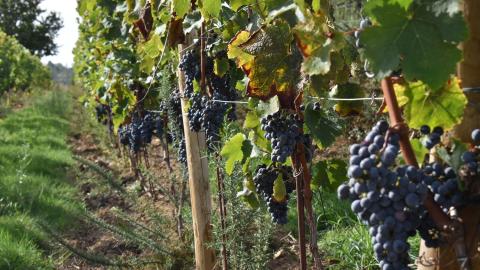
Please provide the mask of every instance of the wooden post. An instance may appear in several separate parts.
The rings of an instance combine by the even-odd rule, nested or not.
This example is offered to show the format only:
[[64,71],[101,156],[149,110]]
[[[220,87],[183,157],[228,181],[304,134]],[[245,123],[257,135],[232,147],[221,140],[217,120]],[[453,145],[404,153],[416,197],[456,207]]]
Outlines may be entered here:
[[[462,122],[453,131],[455,137],[459,138],[465,142],[471,142],[471,131],[476,128],[480,128],[480,89],[480,25],[479,21],[480,15],[480,1],[476,0],[465,0],[463,8],[465,18],[469,28],[469,39],[461,45],[463,51],[464,59],[458,66],[458,74],[468,100],[468,104],[465,110]],[[479,241],[480,207],[475,205],[469,205],[459,210],[459,216],[463,221],[465,233],[465,241],[467,252],[471,261],[471,269],[476,270],[480,269],[480,255],[477,247]],[[432,262],[432,266],[422,266],[417,269],[424,270],[456,270],[460,269],[456,260],[455,249],[451,246],[446,246],[435,249],[426,247],[422,241],[420,249],[420,254]]]
[[[192,132],[189,127],[188,117],[185,111],[187,100],[182,97],[181,104],[183,115],[183,121],[187,155],[187,159],[189,178],[189,183],[192,213],[192,219],[194,235],[196,270],[210,270],[214,268],[215,264],[215,251],[207,246],[212,239],[211,212],[211,197],[209,184],[208,167],[208,163],[206,155],[206,144],[204,132]],[[180,93],[183,95],[185,86],[185,77],[182,71],[178,68],[178,80]],[[177,47],[182,55],[184,46],[181,44]]]

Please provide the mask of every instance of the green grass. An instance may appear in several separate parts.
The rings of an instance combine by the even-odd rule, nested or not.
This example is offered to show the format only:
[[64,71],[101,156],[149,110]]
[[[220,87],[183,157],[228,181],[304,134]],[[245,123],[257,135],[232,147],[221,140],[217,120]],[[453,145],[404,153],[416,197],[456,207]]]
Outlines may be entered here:
[[68,169],[74,162],[66,141],[70,126],[67,117],[72,111],[71,106],[72,100],[69,94],[59,91],[49,91],[35,97],[33,103],[29,107],[16,112],[9,113],[5,119],[0,120],[0,269],[53,269],[53,264],[48,256],[48,251],[53,248],[48,240],[49,236],[45,234],[38,224],[48,224],[52,229],[60,231],[73,228],[77,217],[82,211],[83,207],[76,196],[75,188],[68,181]]
[[[340,201],[337,197],[336,193],[322,190],[314,191],[314,209],[317,215],[317,228],[319,232],[318,246],[324,257],[329,263],[328,269],[335,270],[345,269],[360,270],[374,270],[379,269],[377,260],[374,255],[371,239],[368,231],[368,227],[360,222],[350,209],[350,203],[345,201]],[[414,262],[417,256],[419,247],[419,236],[408,239],[411,246],[410,253],[411,261]]]

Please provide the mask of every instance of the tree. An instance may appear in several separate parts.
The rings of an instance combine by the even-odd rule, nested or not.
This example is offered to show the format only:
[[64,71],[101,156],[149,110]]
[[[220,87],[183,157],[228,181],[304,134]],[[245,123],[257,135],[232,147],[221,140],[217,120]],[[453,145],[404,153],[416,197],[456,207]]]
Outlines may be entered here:
[[59,30],[63,27],[63,22],[57,13],[53,12],[46,14],[44,10],[39,7],[42,0],[2,0],[0,3],[0,28],[9,35],[13,36],[25,47],[33,54],[40,56],[45,56],[57,54],[57,45],[53,42]]

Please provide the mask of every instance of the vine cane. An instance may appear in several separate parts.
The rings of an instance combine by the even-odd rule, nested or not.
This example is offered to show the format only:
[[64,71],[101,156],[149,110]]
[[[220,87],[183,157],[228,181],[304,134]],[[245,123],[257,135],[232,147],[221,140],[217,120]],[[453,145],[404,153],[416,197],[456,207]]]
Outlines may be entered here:
[[[423,203],[437,226],[451,235],[458,236],[454,239],[450,239],[453,243],[457,255],[457,259],[461,270],[469,270],[471,269],[465,246],[463,234],[463,226],[458,219],[450,219],[440,208],[434,201],[432,193],[429,191]],[[393,87],[392,78],[390,77],[386,77],[381,82],[381,86],[384,96],[385,104],[388,109],[389,117],[391,121],[391,126],[397,130],[400,136],[400,145],[405,162],[410,165],[414,166],[418,168],[418,164],[408,136],[408,127],[404,122],[402,118],[401,113]]]

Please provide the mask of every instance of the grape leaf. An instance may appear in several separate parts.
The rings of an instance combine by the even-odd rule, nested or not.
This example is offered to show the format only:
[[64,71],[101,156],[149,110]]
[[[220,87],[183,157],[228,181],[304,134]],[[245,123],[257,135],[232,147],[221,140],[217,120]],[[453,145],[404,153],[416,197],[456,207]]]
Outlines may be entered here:
[[305,109],[305,125],[311,133],[317,145],[321,148],[327,147],[332,144],[341,133],[342,129],[338,122],[335,122],[327,118],[323,111],[319,110],[313,110],[313,104],[308,104]]
[[225,164],[225,169],[228,175],[232,175],[235,163],[235,162],[239,162],[244,163],[245,161],[250,155],[252,149],[251,142],[247,140],[245,135],[241,133],[237,133],[237,134],[228,140],[223,147],[220,154],[226,159]]
[[[352,83],[348,83],[340,85],[336,85],[330,90],[329,95],[332,98],[360,98],[364,97],[364,92],[360,85]],[[337,101],[334,107],[335,111],[341,116],[343,117],[351,115],[356,115],[361,113],[363,109],[363,101]]]
[[347,166],[346,162],[342,160],[333,159],[329,160],[320,161],[312,167],[312,180],[311,185],[312,189],[317,189],[322,187],[330,191],[335,191],[338,186],[344,181],[348,180],[347,175]]
[[229,63],[227,59],[225,58],[215,58],[214,63],[214,72],[216,76],[222,77],[228,72],[229,68]]
[[147,42],[141,43],[137,45],[137,51],[141,56],[140,69],[148,74],[152,71],[155,64],[155,59],[159,56],[161,51],[162,51],[164,46],[161,39],[160,35],[158,33],[154,33]]
[[298,46],[304,58],[304,62],[302,64],[302,71],[309,75],[327,74],[330,70],[331,64],[330,55],[332,51],[339,51],[344,47],[345,43],[342,33],[336,32],[327,25],[327,19],[325,15],[319,14],[313,15],[309,13],[306,13],[306,22],[298,25],[293,29],[294,35]]
[[180,18],[183,18],[185,14],[187,14],[190,9],[190,0],[172,0],[172,9],[174,13],[175,11],[176,16]]
[[285,201],[287,193],[286,194],[286,189],[285,184],[283,180],[283,174],[281,173],[279,173],[277,178],[274,182],[273,189],[273,193],[272,195],[276,202],[281,202]]
[[441,126],[446,130],[451,128],[461,121],[467,102],[465,95],[459,85],[459,80],[455,78],[445,85],[443,88],[433,91],[425,84],[421,82],[414,82],[410,83],[405,86],[398,85],[394,85],[396,94],[399,98],[408,100],[404,106],[404,116],[409,126],[413,128],[419,128],[425,124],[432,127]]
[[239,49],[239,45],[247,41],[250,35],[251,34],[247,31],[241,31],[236,34],[236,35],[230,42],[228,45],[228,50],[227,54],[229,59],[236,59],[237,65],[240,67],[252,61],[253,61],[254,57],[251,55],[245,52],[240,48]]
[[219,16],[221,8],[221,0],[202,0],[200,4],[200,9],[203,17],[207,19],[216,18]]
[[229,4],[232,9],[232,10],[237,11],[240,7],[250,5],[255,3],[255,0],[230,0],[229,3]]
[[260,125],[260,120],[256,112],[252,111],[249,111],[246,116],[245,119],[245,121],[243,127],[245,128],[249,128],[251,129],[256,127]]
[[[405,76],[409,80],[421,80],[434,89],[439,88],[449,79],[449,75],[455,72],[456,64],[461,58],[461,51],[457,48],[457,44],[465,39],[467,31],[465,23],[461,17],[457,16],[452,17],[447,14],[436,16],[433,11],[427,10],[426,6],[403,0],[372,0],[367,3],[365,9],[367,13],[375,22],[374,26],[368,28],[363,31],[360,38],[361,42],[365,49],[365,54],[370,63],[371,68],[380,78],[388,75],[394,70],[399,69],[400,59],[402,59],[401,67]],[[452,27],[456,31],[451,31]]]
[[[237,57],[237,63],[242,69],[249,79],[247,87],[247,94],[252,97],[256,97],[263,100],[267,100],[275,95],[279,93],[288,91],[296,84],[300,77],[300,55],[292,48],[291,44],[293,37],[290,27],[284,20],[278,20],[263,27],[249,36],[247,40],[243,42],[239,41],[240,38],[244,39],[246,35],[244,31],[239,33],[229,44],[229,58]],[[239,49],[242,53],[239,52],[235,49]],[[249,58],[247,55],[254,56]]]

